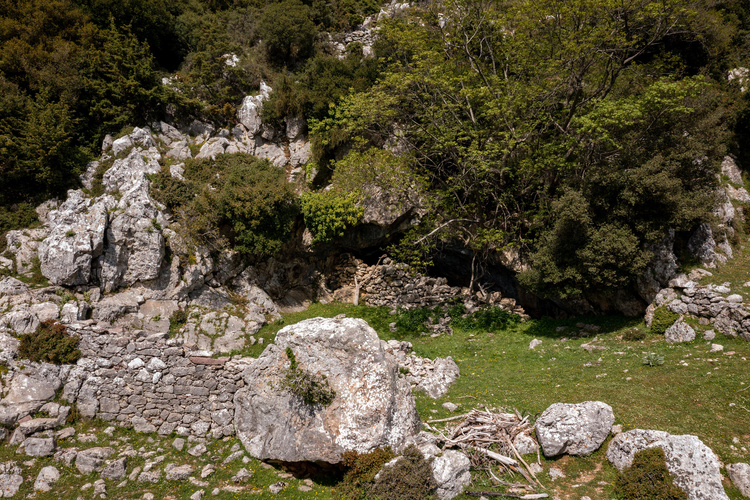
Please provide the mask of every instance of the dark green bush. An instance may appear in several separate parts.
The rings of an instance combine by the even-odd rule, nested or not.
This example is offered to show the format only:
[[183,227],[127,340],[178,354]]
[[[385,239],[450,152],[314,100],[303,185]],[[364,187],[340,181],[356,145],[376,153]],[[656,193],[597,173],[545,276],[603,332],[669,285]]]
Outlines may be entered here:
[[[455,315],[448,313],[451,317],[451,325],[465,330],[476,331],[480,330],[485,331],[495,331],[505,329],[514,324],[518,323],[520,319],[518,315],[514,314],[496,306],[484,307],[477,311],[468,315],[464,318],[461,313]],[[461,309],[451,308],[454,314],[464,308],[461,304]]]
[[660,448],[656,447],[640,451],[635,454],[632,465],[620,473],[615,482],[615,490],[619,499],[624,500],[684,500],[688,498],[686,493],[673,484],[672,478],[666,466],[664,451]]
[[313,44],[317,33],[317,28],[310,18],[309,8],[298,0],[285,0],[285,1],[268,5],[264,10],[259,20],[258,29],[261,38],[265,44],[267,53],[270,60],[279,66],[290,65],[303,60],[312,55],[314,48]]
[[332,403],[336,395],[335,391],[331,388],[325,375],[314,374],[300,368],[296,360],[293,350],[287,346],[286,354],[290,362],[290,366],[285,375],[284,379],[281,383],[281,388],[286,389],[302,399],[304,403],[311,406],[316,405],[328,406]]
[[81,356],[81,352],[77,349],[78,337],[68,335],[65,326],[53,320],[46,320],[39,325],[35,332],[27,334],[21,336],[18,353],[19,359],[27,359],[37,362],[44,362],[56,364],[74,364]]
[[642,329],[635,327],[627,330],[623,333],[623,340],[628,341],[638,341],[646,339],[646,332]]
[[423,500],[435,497],[430,492],[435,489],[436,485],[430,464],[416,446],[410,445],[404,450],[401,458],[393,465],[382,469],[371,490],[374,495],[380,500]]
[[661,335],[679,319],[679,315],[671,311],[664,306],[662,306],[655,309],[650,329],[653,334]]
[[176,334],[180,327],[181,327],[186,323],[188,318],[186,310],[179,309],[172,313],[169,319],[170,327],[169,331],[171,335]]
[[415,335],[423,333],[425,330],[424,323],[427,322],[432,314],[432,310],[425,308],[418,308],[414,309],[399,309],[395,319],[396,327],[399,334],[406,335]]
[[369,453],[358,453],[355,451],[347,451],[342,454],[342,464],[346,469],[343,479],[337,488],[338,497],[347,500],[369,500],[371,497],[370,493],[374,480],[376,474],[382,469],[383,465],[392,459],[395,455],[389,447],[384,448],[379,448]]

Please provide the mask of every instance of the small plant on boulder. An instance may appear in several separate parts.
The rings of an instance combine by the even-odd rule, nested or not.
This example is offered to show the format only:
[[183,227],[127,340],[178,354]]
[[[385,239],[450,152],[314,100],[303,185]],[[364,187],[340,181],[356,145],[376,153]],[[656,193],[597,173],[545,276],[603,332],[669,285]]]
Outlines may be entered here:
[[638,451],[635,455],[631,466],[620,473],[615,482],[615,490],[618,498],[622,500],[687,500],[687,494],[675,485],[667,468],[664,451],[658,447]]
[[655,309],[651,326],[651,332],[658,335],[663,335],[667,329],[673,325],[679,318],[679,315],[671,311],[664,306]]
[[379,473],[371,490],[374,496],[380,500],[423,500],[435,497],[430,493],[437,487],[430,464],[416,446],[411,445],[404,449],[402,456],[394,463],[383,468]]
[[170,326],[169,331],[170,335],[176,334],[181,327],[186,323],[188,318],[186,311],[180,309],[173,312],[169,319]]
[[290,362],[290,366],[286,373],[285,377],[280,384],[281,388],[288,390],[303,400],[306,405],[318,405],[327,406],[332,403],[336,395],[335,391],[331,388],[325,375],[314,374],[300,368],[296,359],[296,357],[291,347],[286,347],[286,355]]
[[18,354],[19,359],[27,359],[37,362],[44,362],[56,364],[74,364],[81,356],[81,352],[77,349],[78,337],[68,335],[65,326],[53,320],[46,320],[39,325],[35,332],[21,336]]

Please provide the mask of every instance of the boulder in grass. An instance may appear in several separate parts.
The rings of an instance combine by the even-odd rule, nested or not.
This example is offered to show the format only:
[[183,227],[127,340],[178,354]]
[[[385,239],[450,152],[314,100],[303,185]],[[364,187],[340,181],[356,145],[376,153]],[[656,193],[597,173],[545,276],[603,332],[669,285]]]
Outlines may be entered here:
[[589,401],[577,404],[555,403],[544,411],[535,424],[537,439],[545,456],[550,457],[566,454],[580,456],[588,456],[600,447],[609,434],[615,419],[612,408],[603,402]]

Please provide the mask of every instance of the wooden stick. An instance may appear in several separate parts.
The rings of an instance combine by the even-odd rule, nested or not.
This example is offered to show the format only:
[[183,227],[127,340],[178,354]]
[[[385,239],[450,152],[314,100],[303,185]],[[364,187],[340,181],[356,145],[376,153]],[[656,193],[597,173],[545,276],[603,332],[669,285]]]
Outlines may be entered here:
[[550,497],[547,493],[539,494],[530,494],[522,495],[509,493],[487,492],[476,492],[464,491],[466,495],[479,497],[483,496],[490,497],[503,497],[516,498],[526,500],[534,500],[546,498]]
[[479,447],[475,447],[474,449],[498,461],[504,465],[513,466],[517,466],[518,462],[511,458],[489,450]]
[[425,421],[428,423],[432,423],[445,422],[467,417],[468,414],[463,414],[465,415],[460,415],[452,417],[441,419],[429,420]]

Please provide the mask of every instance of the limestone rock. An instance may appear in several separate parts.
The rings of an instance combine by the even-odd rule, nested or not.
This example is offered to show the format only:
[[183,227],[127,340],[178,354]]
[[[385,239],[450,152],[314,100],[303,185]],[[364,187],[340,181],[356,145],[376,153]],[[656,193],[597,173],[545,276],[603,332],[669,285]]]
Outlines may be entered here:
[[102,254],[104,246],[104,236],[108,221],[108,207],[112,202],[111,197],[105,197],[96,202],[83,196],[83,192],[70,190],[66,201],[57,210],[50,213],[51,231],[39,246],[39,256],[42,274],[53,284],[71,286],[88,284],[91,278],[93,260]]
[[113,454],[115,450],[109,447],[94,447],[78,452],[75,462],[77,469],[84,475],[99,469],[104,463],[107,458]]
[[750,466],[746,463],[736,463],[725,466],[730,479],[737,489],[746,497],[750,497]]
[[688,249],[692,255],[699,259],[706,267],[713,268],[717,259],[717,255],[715,250],[716,245],[711,228],[707,223],[699,225],[699,226],[688,241]]
[[237,112],[237,119],[248,131],[249,135],[257,135],[261,130],[262,124],[260,114],[263,102],[268,99],[272,90],[271,87],[262,82],[260,83],[260,93],[255,96],[246,96],[243,100]]
[[187,479],[193,471],[194,469],[192,465],[188,464],[180,466],[176,466],[175,464],[169,464],[165,467],[166,479],[170,481],[182,481]]
[[48,466],[41,469],[34,483],[34,490],[47,492],[51,489],[53,484],[59,480],[60,474],[57,468],[53,466]]
[[433,362],[434,370],[424,377],[420,383],[416,386],[415,390],[424,392],[434,399],[442,398],[447,392],[449,388],[457,379],[460,373],[459,368],[450,356],[446,358],[436,358]]
[[679,319],[665,331],[665,339],[669,344],[694,341],[695,337],[695,330],[681,319]]
[[106,465],[102,470],[100,474],[102,479],[113,480],[119,480],[123,479],[126,475],[127,461],[127,457],[122,457]]
[[[350,318],[338,319],[313,318],[284,328],[277,335],[275,344],[269,345],[263,353],[243,374],[246,386],[235,394],[235,429],[243,444],[250,454],[262,460],[340,462],[342,451],[351,450],[363,453],[385,445],[400,451],[408,437],[418,432],[420,422],[408,382],[398,376],[398,364],[386,355],[376,332],[363,320]],[[287,347],[291,348],[301,369],[325,377],[336,394],[334,401],[327,407],[306,405],[299,397],[279,387],[290,365],[285,353]]]
[[25,454],[31,456],[37,457],[50,456],[54,454],[56,448],[54,438],[27,438],[22,445]]
[[10,462],[0,463],[0,498],[10,498],[16,495],[23,481],[22,470],[14,461],[8,461]]
[[442,500],[451,499],[461,494],[465,486],[471,483],[470,461],[464,453],[454,450],[446,450],[442,452],[441,456],[435,457],[431,464],[433,476],[437,484],[436,494]]
[[565,453],[570,455],[587,456],[597,450],[608,436],[615,419],[612,409],[609,405],[601,402],[590,401],[577,404],[555,403],[544,411],[535,424],[536,435],[545,456],[552,457]]
[[721,171],[722,175],[726,176],[730,182],[741,185],[743,184],[742,176],[741,175],[741,171],[733,158],[729,156],[724,156],[721,166]]
[[28,292],[29,290],[28,286],[24,283],[17,279],[13,277],[8,276],[0,280],[0,297],[5,296],[11,296],[20,295]]
[[128,291],[107,297],[97,303],[93,311],[92,318],[98,321],[107,323],[111,323],[127,314],[133,313],[137,313],[139,309],[139,305],[137,297],[132,291]]
[[688,494],[688,500],[727,500],[728,498],[721,483],[720,464],[715,454],[697,436],[689,435],[674,436],[662,431],[635,429],[618,435],[611,441],[606,455],[608,460],[620,471],[632,464],[635,453],[647,448],[658,447],[664,449],[667,468],[674,478],[674,484]]

